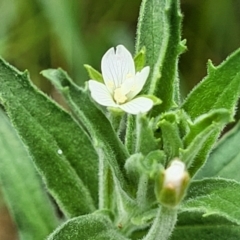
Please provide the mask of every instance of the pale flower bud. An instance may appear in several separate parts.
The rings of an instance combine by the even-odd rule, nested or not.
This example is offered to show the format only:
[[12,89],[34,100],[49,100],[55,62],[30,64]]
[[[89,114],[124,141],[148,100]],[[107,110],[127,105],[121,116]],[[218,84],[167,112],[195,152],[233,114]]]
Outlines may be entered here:
[[185,167],[185,163],[177,159],[176,159],[171,162],[171,163],[169,167],[160,174],[160,180],[157,184],[156,193],[159,202],[166,206],[170,207],[174,207],[178,205],[184,196],[189,180],[189,176],[187,172]]

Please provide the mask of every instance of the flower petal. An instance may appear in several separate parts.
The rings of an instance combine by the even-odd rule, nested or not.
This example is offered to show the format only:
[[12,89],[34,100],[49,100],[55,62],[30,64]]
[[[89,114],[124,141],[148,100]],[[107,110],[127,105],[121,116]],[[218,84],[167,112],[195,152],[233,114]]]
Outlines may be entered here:
[[103,78],[106,85],[110,92],[112,93],[115,88],[118,88],[127,77],[128,76],[134,76],[135,74],[135,69],[134,62],[132,56],[128,50],[122,45],[118,45],[115,53],[114,48],[109,49],[104,55],[101,62],[101,66]]
[[122,109],[122,110],[128,113],[136,115],[136,114],[140,113],[144,113],[150,110],[153,106],[153,101],[151,99],[143,97],[138,97],[124,104],[118,106]]
[[127,78],[123,83],[121,87],[122,92],[126,95],[128,94],[135,85],[135,77],[130,77],[132,78]]
[[117,106],[107,88],[105,85],[94,80],[89,80],[88,83],[89,89],[91,93],[91,96],[95,101],[101,105],[111,107],[115,107]]
[[136,73],[134,86],[132,90],[133,91],[130,91],[127,95],[128,99],[132,99],[134,97],[140,92],[145,84],[149,74],[150,69],[151,68],[147,66],[145,67],[141,70],[142,71]]

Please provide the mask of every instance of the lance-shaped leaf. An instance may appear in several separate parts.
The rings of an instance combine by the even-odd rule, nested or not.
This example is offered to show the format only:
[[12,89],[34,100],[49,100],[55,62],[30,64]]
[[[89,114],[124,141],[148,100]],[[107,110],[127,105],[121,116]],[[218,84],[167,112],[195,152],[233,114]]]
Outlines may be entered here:
[[211,111],[198,117],[193,123],[189,122],[189,130],[188,134],[184,137],[184,144],[185,146],[189,146],[196,136],[199,134],[212,124],[215,123],[219,123],[220,125],[224,125],[228,123],[233,120],[230,113],[227,109],[215,109]]
[[30,84],[27,72],[22,73],[1,60],[0,63],[0,101],[4,106],[10,118],[22,139],[27,146],[38,170],[51,193],[66,215],[71,216],[77,216],[81,214],[85,214],[93,211],[97,202],[97,169],[98,167],[97,156],[87,135],[70,116],[70,115],[57,106],[49,98],[38,91],[35,87]]
[[240,121],[234,128],[222,137],[210,155],[204,167],[200,169],[195,178],[196,179],[200,179],[206,177],[222,177],[235,180],[240,181],[240,176],[239,172],[240,166],[240,151],[239,147],[240,139]]
[[58,228],[55,232],[50,235],[47,240],[62,240],[66,239],[77,240],[82,239],[82,240],[86,239],[97,240],[125,240],[129,239],[121,235],[106,216],[102,216],[99,214],[90,214],[92,215],[87,215],[71,219]]
[[4,113],[0,109],[0,176],[1,190],[3,191],[6,202],[14,219],[18,229],[18,233],[21,240],[30,240],[32,239],[41,240],[45,238],[57,227],[58,223],[53,207],[50,202],[38,176],[28,153]]
[[105,116],[94,104],[90,99],[87,91],[77,86],[62,69],[48,69],[50,70],[45,70],[41,73],[51,81],[54,86],[62,93],[68,103],[74,114],[76,120],[85,127],[90,134],[93,140],[96,150],[104,154],[105,159],[108,163],[123,188],[127,191],[128,187],[126,180],[127,178],[124,169],[125,160],[128,158],[128,154],[123,144],[118,137],[114,131],[109,121]]
[[[159,78],[160,76],[159,66],[161,65],[166,52],[169,36],[169,29],[168,14],[167,10],[169,9],[170,1],[148,0],[143,0],[141,5],[137,30],[136,49],[136,53],[140,52],[143,47],[146,47],[146,65],[150,66],[151,72],[149,79],[155,79]],[[149,88],[153,81],[151,80],[146,83],[144,88],[145,92]]]
[[211,136],[218,137],[217,133],[219,132],[219,127],[218,125],[214,123],[206,128],[206,129],[196,136],[189,146],[185,149],[180,149],[179,153],[180,159],[186,163],[189,172],[192,177],[196,171],[204,164],[205,158],[202,158],[202,159],[198,157],[199,152],[204,148],[206,148],[209,150],[213,143],[214,142],[208,142],[209,139],[211,139]]
[[240,198],[240,184],[235,181],[231,180],[216,178],[217,179],[211,178],[198,181],[193,181],[190,186],[188,190],[187,196],[183,203],[181,207],[181,211],[194,211],[203,212],[205,216],[212,215],[216,215],[221,216],[232,222],[240,225],[240,204],[239,206]]
[[168,157],[167,162],[171,161],[174,157],[179,157],[179,149],[183,147],[179,129],[178,124],[179,126],[179,120],[178,113],[171,112],[163,115],[161,121],[160,119],[159,125],[162,135],[163,148],[165,152]]
[[146,65],[150,66],[151,72],[149,80],[144,89],[150,94],[155,95],[164,101],[161,105],[155,106],[154,111],[155,114],[159,114],[159,111],[164,111],[175,105],[174,101],[178,101],[178,77],[177,70],[178,56],[182,53],[185,48],[180,38],[182,14],[181,16],[178,0],[171,1],[163,0],[162,1],[156,0],[143,0],[141,7],[137,35],[136,48],[136,52],[139,52],[142,47],[146,46]]
[[[235,52],[225,61],[217,67],[214,67],[209,61],[208,68],[208,76],[201,82],[197,85],[187,97],[182,107],[193,120],[202,115],[208,113],[214,109],[218,109],[223,108],[227,109],[230,113],[230,117],[234,117],[235,108],[237,101],[239,97],[240,87],[240,67],[239,63],[240,59],[240,49]],[[202,148],[199,152],[196,158],[195,162],[200,162],[204,159],[206,159],[213,145],[216,141],[220,133],[224,126],[223,123],[222,127],[215,131],[215,133],[211,134]],[[193,170],[194,173],[198,168],[198,167]]]
[[201,212],[183,212],[178,215],[178,220],[177,225],[174,230],[170,240],[183,240],[181,239],[188,240],[210,240],[214,239],[221,240],[235,240],[240,238],[240,229],[239,225],[235,224],[220,216],[214,215],[203,217]]
[[208,74],[190,93],[184,102],[182,107],[188,114],[193,120],[197,117],[210,111],[213,109],[225,108],[231,112],[231,116],[233,116],[236,104],[239,97],[240,89],[240,49],[235,52],[222,63],[218,67],[214,67],[210,61],[208,64]]
[[184,145],[185,149],[181,149],[180,154],[180,158],[186,163],[189,168],[189,171],[192,176],[204,163],[207,155],[202,155],[198,156],[202,149],[209,151],[211,148],[223,126],[232,120],[229,111],[225,109],[217,109],[210,112],[199,117],[192,123],[189,122],[189,130],[188,134],[184,138]]
[[136,119],[136,147],[135,151],[136,153],[140,152],[144,155],[146,155],[150,152],[158,149],[159,148],[159,144],[155,138],[153,133],[154,129],[153,123],[149,121],[146,117],[147,116],[139,115],[138,115]]

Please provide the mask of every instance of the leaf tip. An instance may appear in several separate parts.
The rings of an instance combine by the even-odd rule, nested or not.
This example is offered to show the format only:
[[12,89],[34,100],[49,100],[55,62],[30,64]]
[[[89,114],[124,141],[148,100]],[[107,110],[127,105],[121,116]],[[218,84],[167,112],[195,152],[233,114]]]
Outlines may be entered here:
[[216,68],[213,64],[211,60],[209,59],[207,63],[207,71],[209,75],[216,70]]
[[182,39],[184,40],[180,41],[178,48],[178,53],[181,54],[187,51],[187,47],[186,44],[187,40],[186,39]]

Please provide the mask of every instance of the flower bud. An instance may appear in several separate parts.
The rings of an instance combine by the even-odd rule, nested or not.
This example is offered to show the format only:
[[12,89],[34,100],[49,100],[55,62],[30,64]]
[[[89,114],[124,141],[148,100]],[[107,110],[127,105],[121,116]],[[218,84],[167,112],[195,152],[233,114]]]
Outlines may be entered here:
[[171,163],[169,167],[162,172],[160,173],[160,177],[157,181],[156,186],[156,193],[158,201],[162,204],[168,207],[174,207],[178,205],[183,198],[187,188],[189,180],[189,175],[186,169],[184,162],[181,161],[177,159],[176,159],[171,162]]

